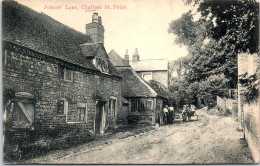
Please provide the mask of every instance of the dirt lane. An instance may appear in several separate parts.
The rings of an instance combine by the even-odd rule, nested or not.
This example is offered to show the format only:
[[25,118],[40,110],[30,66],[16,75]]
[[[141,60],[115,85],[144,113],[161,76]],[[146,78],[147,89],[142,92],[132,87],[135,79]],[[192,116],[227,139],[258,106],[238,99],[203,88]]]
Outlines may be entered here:
[[209,115],[203,110],[198,110],[199,120],[185,123],[179,122],[172,125],[162,126],[160,128],[141,134],[121,139],[114,138],[109,140],[104,140],[99,142],[96,147],[90,148],[84,145],[80,147],[74,148],[60,156],[61,152],[55,153],[43,157],[30,160],[30,163],[45,163],[74,164],[138,164],[185,164],[192,163],[201,164],[234,163],[247,163],[245,164],[253,163],[249,150],[244,141],[240,139],[242,136],[242,132],[237,132],[236,129],[237,126],[235,121],[230,117],[224,117]]

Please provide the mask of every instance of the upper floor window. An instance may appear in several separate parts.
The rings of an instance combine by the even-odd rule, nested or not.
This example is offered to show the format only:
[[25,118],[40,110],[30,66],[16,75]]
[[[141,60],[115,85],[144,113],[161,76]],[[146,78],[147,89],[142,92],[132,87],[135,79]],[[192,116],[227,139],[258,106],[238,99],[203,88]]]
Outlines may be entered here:
[[143,79],[148,82],[148,81],[152,80],[152,73],[150,72],[148,73],[143,73],[142,76]]
[[59,66],[58,69],[58,77],[67,81],[73,81],[73,71],[69,69],[62,66]]
[[97,56],[96,61],[96,67],[101,71],[107,73],[109,72],[108,61],[107,59],[99,58]]

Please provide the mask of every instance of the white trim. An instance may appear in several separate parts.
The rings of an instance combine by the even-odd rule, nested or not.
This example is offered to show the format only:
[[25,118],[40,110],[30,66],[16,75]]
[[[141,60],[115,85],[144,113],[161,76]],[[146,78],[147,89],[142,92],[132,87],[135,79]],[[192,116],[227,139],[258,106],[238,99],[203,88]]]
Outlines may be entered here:
[[66,100],[64,100],[64,114],[66,118],[66,124],[68,119],[68,117],[67,119],[68,107],[68,101]]
[[[115,104],[114,117],[113,115],[114,118],[117,117],[117,105],[118,107],[117,102],[117,98],[113,96],[110,96],[109,99],[114,100],[115,100]],[[109,108],[110,110],[111,111],[111,108]],[[110,106],[112,106],[111,104]],[[113,112],[111,112],[111,113],[112,113]]]
[[4,51],[4,66],[8,65],[7,64],[7,59],[8,53],[6,48]]

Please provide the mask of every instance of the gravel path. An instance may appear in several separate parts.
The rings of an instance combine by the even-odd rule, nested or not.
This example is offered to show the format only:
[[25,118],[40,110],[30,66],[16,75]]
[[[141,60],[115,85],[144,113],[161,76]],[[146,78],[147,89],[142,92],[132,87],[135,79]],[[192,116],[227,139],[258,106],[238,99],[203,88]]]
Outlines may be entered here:
[[[87,144],[64,151],[58,151],[48,155],[27,161],[28,163],[55,164],[53,163],[64,164],[193,164],[191,163],[200,164],[249,164],[253,163],[252,157],[246,144],[242,137],[243,132],[236,132],[237,124],[231,117],[225,117],[213,115],[208,115],[205,110],[202,109],[197,111],[200,120],[184,123],[180,121],[168,126],[162,126],[159,128],[137,135],[132,135],[126,132],[117,134],[111,138],[92,142],[91,145]],[[127,137],[120,137],[120,135],[127,135]]]

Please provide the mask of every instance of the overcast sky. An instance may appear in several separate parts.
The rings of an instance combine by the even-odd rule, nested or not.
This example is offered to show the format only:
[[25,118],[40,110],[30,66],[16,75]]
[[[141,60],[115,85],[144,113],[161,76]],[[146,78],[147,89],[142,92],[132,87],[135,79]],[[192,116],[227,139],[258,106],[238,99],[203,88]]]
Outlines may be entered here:
[[[85,24],[90,23],[92,18],[92,13],[97,12],[102,18],[102,23],[105,29],[105,48],[108,53],[113,49],[123,57],[127,48],[131,59],[134,49],[137,48],[141,59],[159,59],[166,58],[170,60],[174,60],[180,57],[187,55],[186,49],[174,44],[174,38],[173,34],[168,34],[169,22],[178,18],[190,8],[184,5],[182,0],[72,0],[17,0],[18,2],[39,12],[42,12],[52,17],[60,22],[69,26],[78,31],[85,33]],[[82,6],[101,6],[101,9],[93,10],[88,10],[82,9]],[[77,9],[66,9],[66,6],[77,6]],[[45,5],[56,7],[55,9],[45,9]],[[110,9],[105,9],[106,5],[110,7]],[[57,7],[58,6],[62,7],[59,10]],[[126,9],[116,9],[121,7]]]

